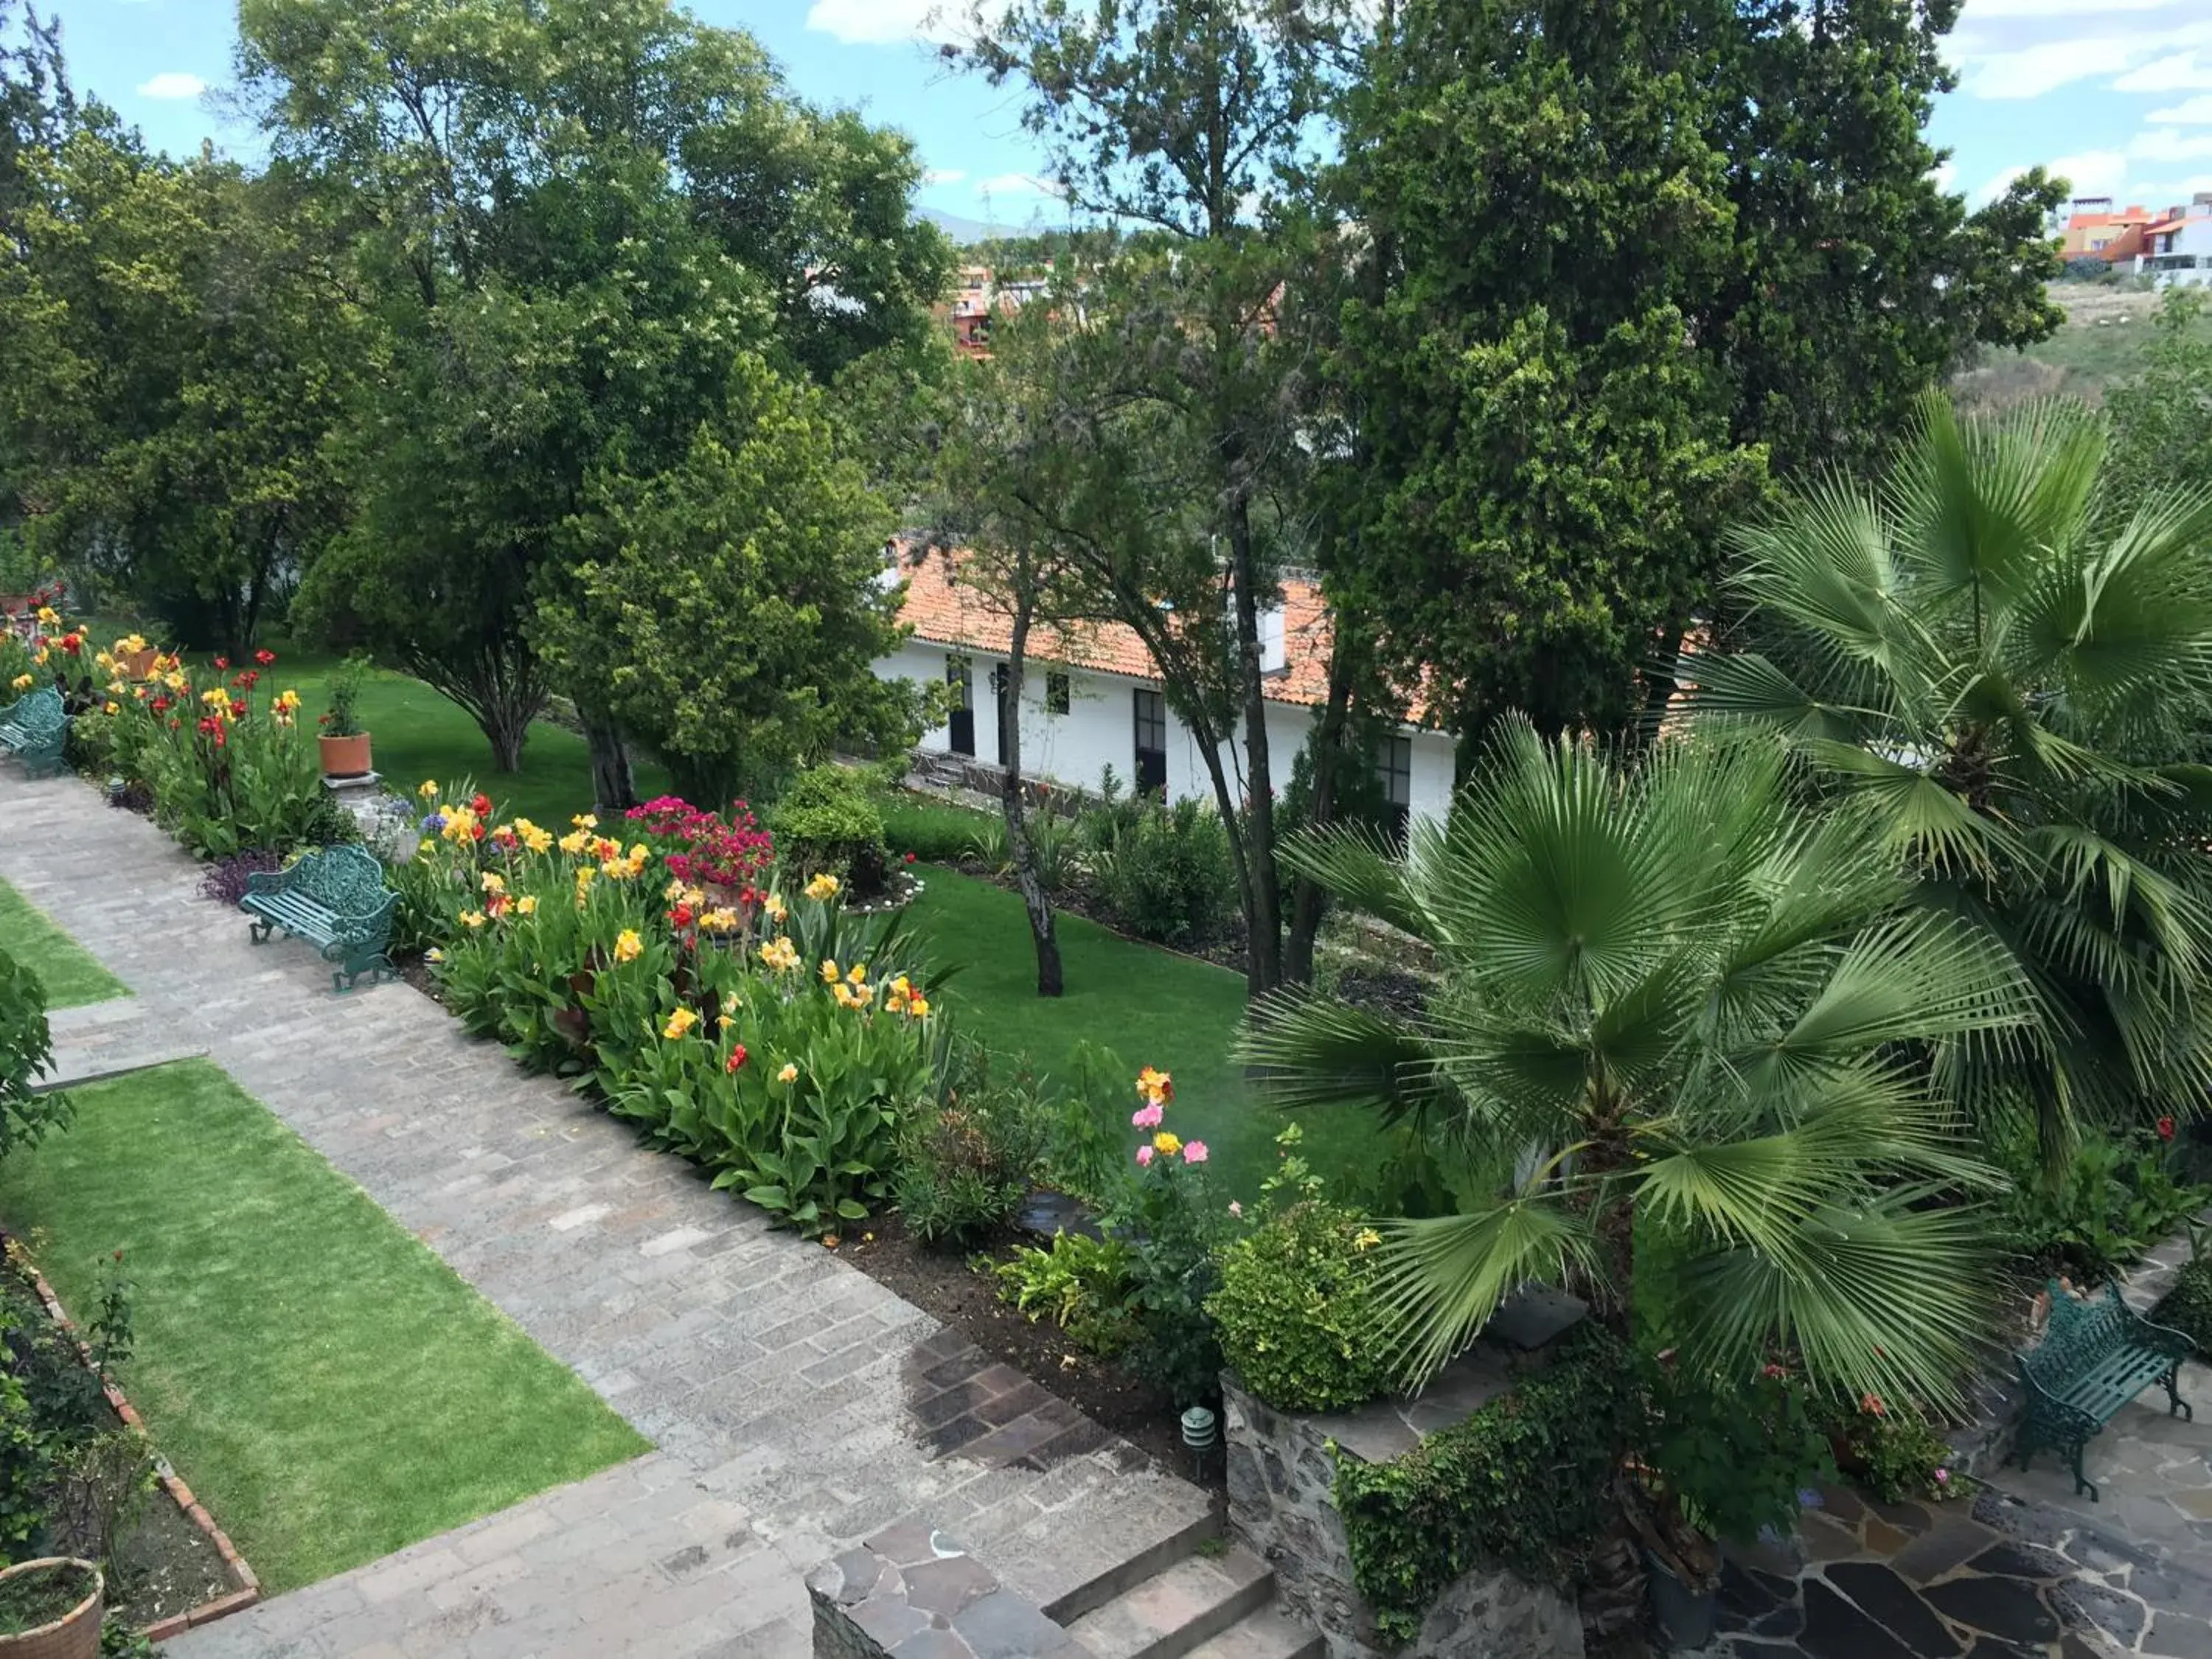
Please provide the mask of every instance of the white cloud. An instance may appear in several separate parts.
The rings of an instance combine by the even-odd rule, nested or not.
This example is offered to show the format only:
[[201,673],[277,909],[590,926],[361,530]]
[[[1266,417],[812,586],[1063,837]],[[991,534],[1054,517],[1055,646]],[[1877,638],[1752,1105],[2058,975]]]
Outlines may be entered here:
[[2149,121],[2185,125],[2212,124],[2212,94],[2188,99],[2180,104],[2151,111],[2147,117]]
[[1967,0],[1962,9],[1962,22],[1972,26],[1996,19],[2046,17],[2089,17],[2121,12],[2154,11],[2182,5],[2186,0]]
[[157,74],[136,88],[141,96],[161,100],[178,100],[197,98],[207,90],[207,83],[198,76],[186,72],[167,71]]
[[807,27],[828,33],[846,44],[893,44],[923,37],[932,14],[940,9],[940,0],[813,0],[805,19]]
[[1947,193],[1954,191],[1957,182],[1957,173],[1954,164],[1947,159],[1933,169],[1929,176],[1937,189]]
[[1061,198],[1066,194],[1064,187],[1055,182],[1018,173],[1008,173],[982,181],[976,186],[977,193],[987,195],[1015,195],[1031,194]]
[[1967,65],[1960,88],[1970,96],[1991,100],[2033,99],[2078,80],[2124,70],[2141,52],[2137,43],[2124,36],[2046,42],[2012,51],[1976,55],[1961,53]]
[[2175,127],[2143,130],[2129,143],[2129,153],[2131,157],[2163,161],[2182,161],[2212,156],[2212,134],[2186,135]]
[[2112,83],[2112,89],[2130,93],[2160,93],[2212,88],[2212,53],[2204,54],[2202,61],[2195,50],[2159,58],[2123,76]]
[[925,173],[923,181],[926,185],[948,185],[959,184],[968,178],[967,172],[958,169],[931,169]]
[[[2045,165],[2051,176],[2069,180],[2072,197],[2119,196],[2129,178],[2129,157],[2119,150],[2102,149],[2082,152],[2056,158]],[[2022,169],[2014,168],[1993,179],[1976,200],[1985,202],[1998,194]]]

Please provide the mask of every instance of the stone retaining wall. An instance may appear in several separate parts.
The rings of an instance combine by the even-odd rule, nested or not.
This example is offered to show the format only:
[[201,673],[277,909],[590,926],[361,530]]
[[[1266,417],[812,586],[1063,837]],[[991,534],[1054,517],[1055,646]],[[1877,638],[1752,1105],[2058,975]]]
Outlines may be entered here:
[[1449,1370],[1415,1401],[1381,1402],[1350,1417],[1309,1417],[1276,1412],[1224,1376],[1230,1532],[1274,1568],[1284,1607],[1319,1630],[1332,1659],[1581,1659],[1585,1647],[1576,1604],[1553,1589],[1531,1584],[1502,1568],[1472,1571],[1450,1584],[1430,1611],[1415,1643],[1402,1649],[1386,1645],[1354,1583],[1346,1538],[1331,1496],[1337,1457],[1358,1455],[1355,1443],[1368,1450],[1370,1462],[1387,1461],[1417,1445],[1425,1434],[1463,1419],[1511,1384],[1509,1372],[1466,1361]]

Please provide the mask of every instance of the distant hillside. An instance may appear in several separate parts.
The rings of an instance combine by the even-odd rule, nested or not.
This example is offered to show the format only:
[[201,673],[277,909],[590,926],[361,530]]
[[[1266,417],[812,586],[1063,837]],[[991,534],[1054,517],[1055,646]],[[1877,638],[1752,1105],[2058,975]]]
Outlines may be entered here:
[[988,239],[995,234],[991,228],[977,221],[924,207],[919,214],[918,217],[937,225],[954,243],[964,246]]
[[[1963,408],[1998,410],[2036,396],[2064,393],[2100,404],[2108,386],[2138,372],[2154,335],[2153,319],[2162,297],[2160,294],[2094,284],[2069,283],[2051,285],[2050,295],[2068,313],[2067,322],[2051,338],[2022,351],[1985,351],[1978,366],[1955,377],[1954,392]],[[2212,320],[2203,325],[2212,335]]]

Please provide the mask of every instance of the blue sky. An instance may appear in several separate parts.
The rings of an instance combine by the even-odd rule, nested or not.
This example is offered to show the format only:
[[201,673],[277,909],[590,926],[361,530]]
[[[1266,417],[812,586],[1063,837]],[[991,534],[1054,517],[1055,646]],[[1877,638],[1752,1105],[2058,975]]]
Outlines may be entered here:
[[[1947,181],[1978,203],[2021,168],[2039,162],[2069,174],[2077,191],[2162,205],[2212,188],[2212,0],[1967,0],[1950,49],[1962,83],[1939,107],[1931,136],[1955,152]],[[856,105],[915,137],[932,175],[922,200],[944,211],[1012,228],[1052,221],[1056,210],[1036,145],[1020,131],[1017,100],[970,78],[946,76],[927,52],[928,19],[939,0],[694,0],[694,9],[710,21],[750,29],[785,66],[795,88],[817,101]],[[228,76],[234,30],[231,0],[58,0],[76,81],[112,103],[157,144],[184,150],[209,137],[234,153],[252,154],[252,134],[227,127],[204,95]]]

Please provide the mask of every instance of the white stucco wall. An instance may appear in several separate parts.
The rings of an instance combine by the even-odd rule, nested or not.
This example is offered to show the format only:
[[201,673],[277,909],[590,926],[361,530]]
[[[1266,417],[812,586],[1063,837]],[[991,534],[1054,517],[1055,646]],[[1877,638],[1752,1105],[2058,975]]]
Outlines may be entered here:
[[[1126,789],[1134,779],[1134,690],[1159,689],[1156,684],[1085,670],[1071,670],[1069,713],[1055,715],[1046,708],[1048,665],[1032,663],[1025,677],[1022,730],[1024,772],[1057,783],[1095,791],[1109,763]],[[1408,730],[1413,744],[1409,806],[1413,816],[1441,821],[1449,810],[1453,780],[1454,742],[1446,733]],[[1170,801],[1193,795],[1212,803],[1214,795],[1200,745],[1170,708],[1167,710],[1167,793]],[[1267,713],[1271,767],[1279,793],[1289,778],[1291,763],[1305,741],[1316,711],[1302,705],[1270,703]],[[878,676],[934,685],[945,683],[949,649],[911,638],[875,665]],[[998,714],[988,678],[1001,659],[975,653],[971,657],[976,758],[994,763],[998,753]],[[1224,768],[1232,779],[1241,779],[1243,760],[1241,739],[1224,746]],[[951,749],[949,726],[925,733],[921,747],[941,752]]]

